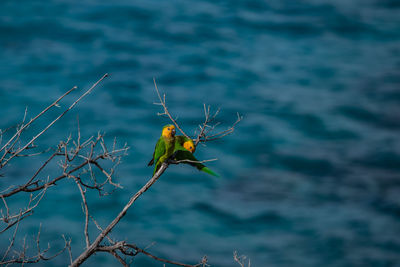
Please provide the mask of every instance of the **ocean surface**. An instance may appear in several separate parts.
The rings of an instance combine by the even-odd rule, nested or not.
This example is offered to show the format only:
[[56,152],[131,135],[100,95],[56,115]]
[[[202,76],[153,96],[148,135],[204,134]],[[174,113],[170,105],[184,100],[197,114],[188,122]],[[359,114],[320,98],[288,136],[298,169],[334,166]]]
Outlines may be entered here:
[[[232,135],[198,148],[195,155],[200,159],[219,158],[207,165],[222,177],[212,177],[185,165],[172,165],[150,190],[142,195],[110,235],[114,238],[134,243],[160,257],[195,264],[206,254],[212,266],[238,266],[232,256],[235,250],[251,259],[251,266],[400,266],[400,2],[395,0],[214,1],[152,0],[126,1],[4,1],[0,5],[0,128],[5,129],[20,122],[26,107],[29,119],[76,84],[79,89],[63,100],[60,110],[56,108],[30,128],[25,137],[27,141],[105,73],[111,75],[36,142],[39,147],[55,146],[70,135],[76,136],[78,115],[83,139],[104,131],[109,145],[116,136],[117,145],[129,144],[129,153],[117,169],[114,180],[124,186],[110,195],[101,197],[95,192],[88,192],[89,210],[103,228],[111,221],[135,192],[151,177],[152,168],[146,166],[162,127],[169,120],[156,115],[161,108],[153,104],[157,100],[153,82],[154,76],[161,91],[166,93],[168,106],[182,127],[191,135],[203,118],[203,104],[210,104],[213,110],[221,108],[218,129],[223,130],[235,121],[237,112],[244,116]],[[72,254],[75,259],[85,247],[83,232],[84,219],[80,195],[73,180],[65,179],[50,189],[32,216],[20,223],[17,239],[20,248],[24,235],[34,254],[35,236],[41,223],[42,248],[49,243],[54,251],[63,245],[62,235],[72,239]],[[23,184],[48,156],[41,155],[34,158],[20,158],[1,171],[0,192],[12,184]],[[119,264],[111,255],[98,253],[82,266],[114,266]],[[132,266],[164,266],[160,262],[138,254]],[[67,252],[49,262],[41,262],[39,266],[65,266],[70,262]],[[29,194],[10,199],[10,206],[17,208],[29,201]],[[0,256],[6,249],[12,232],[0,235]],[[43,177],[59,175],[63,171],[55,164],[44,171]],[[91,224],[91,239],[98,231]]]

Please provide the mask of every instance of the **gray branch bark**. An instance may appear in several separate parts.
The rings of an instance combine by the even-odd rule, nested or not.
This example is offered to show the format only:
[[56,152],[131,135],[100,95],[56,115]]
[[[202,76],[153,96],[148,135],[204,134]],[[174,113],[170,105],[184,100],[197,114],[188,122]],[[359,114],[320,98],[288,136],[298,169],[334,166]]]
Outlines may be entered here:
[[94,242],[79,256],[73,261],[70,267],[76,267],[81,265],[85,261],[94,253],[95,253],[103,239],[106,237],[117,224],[125,215],[127,211],[139,197],[151,187],[159,178],[164,172],[169,164],[164,162],[161,167],[147,183],[133,196],[131,198],[114,220],[99,234]]

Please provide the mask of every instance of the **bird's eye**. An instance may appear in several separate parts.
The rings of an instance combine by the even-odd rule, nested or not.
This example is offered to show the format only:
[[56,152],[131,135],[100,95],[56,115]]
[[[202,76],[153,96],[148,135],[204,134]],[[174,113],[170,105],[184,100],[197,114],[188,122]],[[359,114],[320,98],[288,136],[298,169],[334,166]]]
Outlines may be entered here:
[[170,130],[170,128],[167,128],[167,130]]

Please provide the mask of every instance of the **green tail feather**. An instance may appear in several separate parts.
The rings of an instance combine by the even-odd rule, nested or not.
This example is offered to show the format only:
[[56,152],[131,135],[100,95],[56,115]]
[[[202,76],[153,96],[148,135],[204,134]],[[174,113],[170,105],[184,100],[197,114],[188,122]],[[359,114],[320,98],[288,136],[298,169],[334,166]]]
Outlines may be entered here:
[[214,172],[210,169],[207,167],[205,167],[201,169],[200,170],[216,177],[220,177],[220,175]]

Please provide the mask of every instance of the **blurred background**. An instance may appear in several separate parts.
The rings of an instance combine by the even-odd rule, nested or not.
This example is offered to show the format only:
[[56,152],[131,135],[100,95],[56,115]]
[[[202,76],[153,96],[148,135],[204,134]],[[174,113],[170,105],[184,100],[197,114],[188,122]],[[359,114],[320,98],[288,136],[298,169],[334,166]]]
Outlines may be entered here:
[[[153,105],[156,99],[152,78],[156,77],[160,89],[167,94],[168,105],[186,131],[192,133],[203,118],[203,102],[220,109],[221,131],[235,120],[237,111],[245,117],[232,136],[198,147],[196,154],[199,159],[219,158],[207,165],[222,176],[219,180],[187,166],[171,166],[156,184],[138,200],[112,233],[113,237],[135,243],[158,256],[193,264],[207,254],[212,266],[236,266],[231,255],[236,250],[252,259],[253,266],[397,266],[400,262],[400,2],[395,0],[216,1],[150,0],[126,1],[32,1],[22,2],[5,0],[0,5],[0,128],[4,129],[21,121],[26,106],[29,119],[74,85],[81,88],[60,104],[65,108],[85,89],[107,72],[111,75],[72,111],[39,140],[40,145],[57,145],[59,141],[76,132],[78,114],[83,138],[104,130],[109,143],[116,137],[119,144],[127,143],[131,148],[117,172],[116,180],[125,188],[101,199],[95,192],[89,194],[89,209],[102,226],[106,226],[127,201],[151,176],[152,168],[146,166],[162,127],[168,120],[157,116],[160,107]],[[54,249],[63,245],[62,234],[72,238],[73,254],[76,258],[84,248],[83,229],[84,219],[79,191],[71,180],[65,180],[49,191],[33,216],[21,223],[19,238],[33,239],[41,222],[43,244],[50,243]],[[30,160],[15,161],[6,171],[6,177],[0,180],[1,191],[13,180],[19,185],[33,174],[45,156]],[[87,262],[86,266],[109,266],[119,264],[112,256],[98,253]],[[139,255],[134,261],[135,266],[163,266],[160,262]],[[70,260],[65,253],[50,262],[41,262],[42,266],[65,266]],[[61,111],[56,109],[32,128],[32,135]],[[7,248],[8,240],[4,234],[0,240],[0,252]],[[52,166],[44,174],[60,173],[59,166]],[[27,198],[20,198],[15,205],[26,203]]]

